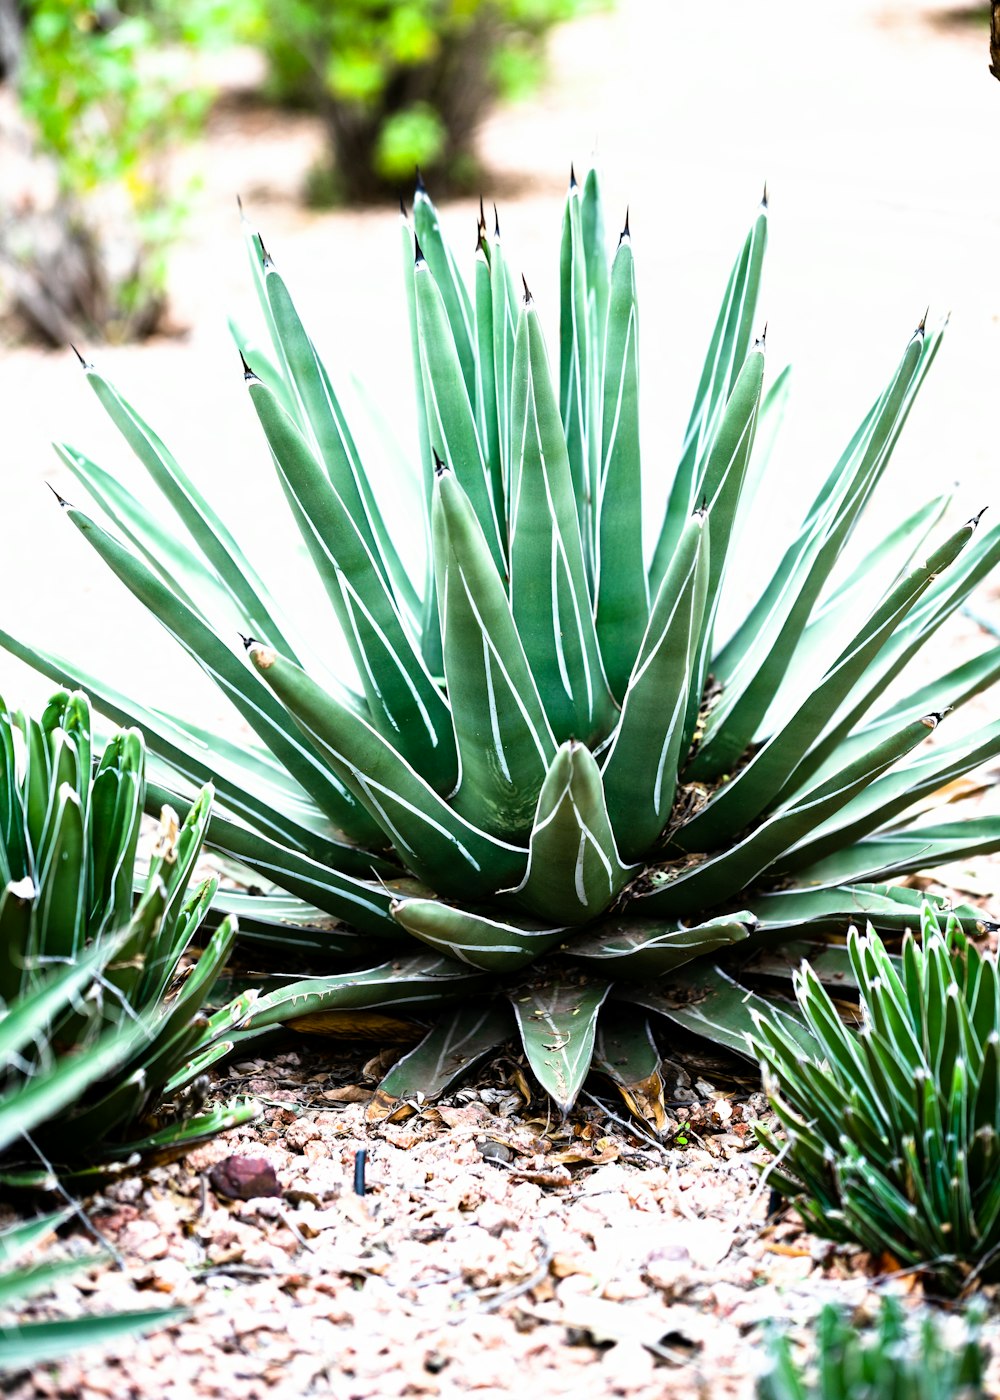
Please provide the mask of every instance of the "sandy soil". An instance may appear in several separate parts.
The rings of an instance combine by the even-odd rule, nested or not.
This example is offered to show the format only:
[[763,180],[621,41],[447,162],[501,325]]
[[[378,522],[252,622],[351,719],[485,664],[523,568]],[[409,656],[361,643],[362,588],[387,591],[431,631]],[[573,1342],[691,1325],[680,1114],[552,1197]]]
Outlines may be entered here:
[[[129,1266],[64,1285],[47,1306],[61,1314],[123,1300],[175,1299],[194,1308],[189,1323],[97,1361],[44,1370],[12,1387],[13,1396],[247,1396],[537,1395],[748,1396],[768,1316],[804,1323],[830,1297],[867,1309],[884,1262],[828,1250],[785,1217],[767,1226],[746,1126],[763,1106],[742,1089],[680,1079],[677,1123],[695,1122],[685,1146],[642,1141],[592,1102],[557,1132],[496,1075],[403,1123],[366,1128],[363,1104],[374,1080],[363,1059],[309,1043],[277,1062],[236,1065],[228,1092],[256,1092],[267,1104],[263,1123],[90,1202],[95,1221]],[[956,520],[996,500],[992,410],[1000,351],[996,245],[1000,211],[993,156],[1000,91],[987,72],[986,33],[933,24],[929,4],[844,0],[835,9],[786,0],[680,6],[621,0],[616,12],[570,25],[553,39],[554,83],[538,100],[494,115],[480,137],[509,248],[517,250],[537,300],[554,315],[559,210],[570,158],[582,165],[597,142],[611,212],[629,206],[643,302],[643,370],[650,445],[671,460],[724,278],[766,178],[774,218],[765,306],[771,364],[796,363],[796,399],[782,446],[782,496],[766,505],[775,526],[790,520],[886,378],[926,304],[953,313],[947,344],[901,444],[882,501],[889,518],[954,482]],[[332,367],[367,382],[405,432],[409,373],[393,211],[306,213],[297,198],[320,136],[312,123],[226,105],[214,115],[203,144],[184,158],[206,176],[189,237],[174,259],[173,318],[187,332],[143,347],[93,351],[272,568],[283,558],[271,514],[247,484],[266,470],[224,319],[252,314],[234,204],[239,192],[307,313]],[[42,485],[74,495],[47,442],[65,438],[136,482],[127,458],[66,354],[0,348],[6,529],[0,559],[0,626],[69,652],[172,703],[216,713],[220,702],[130,599],[102,576]],[[229,1204],[208,1186],[208,1167],[233,1152],[268,1157],[284,1195]],[[49,687],[0,656],[0,694],[35,704]],[[443,209],[457,246],[471,245],[472,200]],[[369,1196],[350,1191],[355,1151],[370,1150]],[[962,877],[982,897],[992,894],[992,863]],[[912,1278],[892,1285],[916,1300]]]

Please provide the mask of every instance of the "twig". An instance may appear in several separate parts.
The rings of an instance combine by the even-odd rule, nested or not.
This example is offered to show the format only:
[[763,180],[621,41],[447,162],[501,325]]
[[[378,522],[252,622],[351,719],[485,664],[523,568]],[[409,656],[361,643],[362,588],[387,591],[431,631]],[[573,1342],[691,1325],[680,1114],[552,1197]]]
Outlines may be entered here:
[[542,1248],[542,1256],[536,1271],[518,1284],[498,1294],[480,1306],[479,1312],[491,1312],[540,1285],[548,1276],[554,1251],[543,1232],[539,1231],[538,1238]]
[[54,1183],[53,1188],[65,1201],[93,1239],[112,1256],[117,1268],[125,1270],[125,1259],[117,1249],[97,1228],[90,1219],[81,1203],[71,1196],[59,1179],[52,1164],[28,1133],[23,1131],[21,1135],[30,1148],[38,1158]]
[[598,1107],[614,1122],[639,1140],[648,1144],[664,1155],[669,1157],[669,1151],[665,1144],[659,1141],[635,1123],[625,1119],[614,1112],[602,1101],[588,1091],[584,1090],[582,1096]]

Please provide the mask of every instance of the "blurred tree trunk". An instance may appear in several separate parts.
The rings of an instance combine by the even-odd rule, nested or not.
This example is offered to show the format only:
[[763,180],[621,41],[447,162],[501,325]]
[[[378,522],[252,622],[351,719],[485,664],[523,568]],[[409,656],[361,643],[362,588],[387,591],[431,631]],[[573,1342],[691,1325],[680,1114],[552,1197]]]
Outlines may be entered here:
[[23,21],[22,8],[17,0],[0,0],[0,79],[11,78],[16,74],[20,60],[23,41]]
[[996,78],[1000,81],[1000,0],[991,0],[991,20],[990,53],[991,57],[990,70]]

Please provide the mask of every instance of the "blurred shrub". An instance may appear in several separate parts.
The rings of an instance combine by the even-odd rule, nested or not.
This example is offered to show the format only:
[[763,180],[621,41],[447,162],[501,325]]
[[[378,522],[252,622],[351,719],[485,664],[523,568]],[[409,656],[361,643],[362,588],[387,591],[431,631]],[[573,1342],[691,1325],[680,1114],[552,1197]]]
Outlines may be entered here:
[[30,218],[7,220],[2,236],[5,260],[14,266],[22,308],[50,340],[63,341],[71,334],[119,339],[148,334],[157,327],[165,302],[167,250],[183,226],[186,200],[167,183],[166,157],[171,148],[194,133],[207,108],[208,93],[191,78],[193,49],[218,33],[222,8],[216,3],[146,0],[118,7],[89,0],[33,0],[26,8],[24,29],[14,77],[20,106],[35,152],[52,160],[56,184],[54,197],[40,215],[33,200]]
[[598,0],[343,0],[331,5],[320,0],[252,0],[244,34],[265,50],[270,62],[272,95],[279,101],[319,111],[328,129],[333,172],[315,182],[346,201],[378,198],[411,181],[415,165],[434,176],[436,188],[463,188],[475,177],[473,142],[477,123],[497,95],[519,95],[540,78],[545,33],[555,24],[597,7]]

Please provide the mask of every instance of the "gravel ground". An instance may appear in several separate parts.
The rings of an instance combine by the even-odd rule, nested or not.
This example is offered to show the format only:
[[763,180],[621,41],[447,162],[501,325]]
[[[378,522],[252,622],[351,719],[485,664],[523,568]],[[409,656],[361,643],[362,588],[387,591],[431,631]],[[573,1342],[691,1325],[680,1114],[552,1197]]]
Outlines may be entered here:
[[[679,1080],[678,1134],[664,1148],[636,1137],[592,1102],[558,1128],[497,1074],[402,1123],[365,1124],[366,1101],[377,1074],[365,1055],[308,1043],[276,1060],[236,1066],[226,1092],[256,1092],[267,1105],[261,1123],[86,1203],[93,1221],[126,1262],[68,1283],[37,1309],[61,1316],[118,1302],[182,1301],[193,1309],[188,1323],[96,1359],[49,1368],[11,1384],[12,1396],[119,1397],[483,1395],[748,1396],[768,1317],[802,1325],[831,1297],[870,1312],[876,1280],[893,1264],[816,1243],[785,1215],[767,1223],[748,1126],[763,1107],[747,1086],[725,1088],[691,1070]],[[772,527],[791,520],[887,376],[925,305],[954,312],[946,347],[903,439],[882,502],[890,518],[954,482],[956,520],[996,499],[992,412],[998,361],[996,122],[1000,92],[987,72],[986,33],[936,22],[928,5],[845,0],[835,10],[783,0],[677,6],[622,0],[616,11],[568,26],[553,40],[554,82],[540,99],[494,115],[480,137],[509,248],[517,250],[539,305],[555,308],[558,222],[569,159],[582,165],[596,139],[611,212],[629,206],[641,286],[648,453],[676,442],[727,267],[767,179],[774,221],[765,306],[771,364],[796,363],[796,398],[784,438],[781,494],[763,504]],[[332,365],[370,384],[405,436],[409,374],[402,300],[396,285],[397,227],[392,211],[306,213],[297,202],[304,172],[319,146],[315,124],[227,103],[213,117],[203,144],[183,158],[206,176],[189,239],[175,257],[172,316],[182,333],[140,347],[93,351],[100,364],[151,418],[268,565],[281,567],[273,514],[246,486],[263,461],[224,321],[249,314],[248,289],[233,202],[238,192],[294,288]],[[8,528],[0,558],[0,625],[88,659],[95,668],[210,718],[221,703],[132,602],[100,575],[41,484],[74,494],[46,444],[63,437],[124,474],[129,463],[65,354],[0,347]],[[209,1184],[210,1167],[232,1154],[266,1157],[283,1194],[231,1203]],[[0,694],[33,705],[49,688],[0,656]],[[994,896],[995,862],[947,877],[987,903]],[[471,243],[474,203],[446,205],[442,215],[459,248]],[[352,1193],[355,1152],[369,1151],[369,1195]],[[888,1284],[915,1304],[920,1288],[906,1275]],[[86,1249],[80,1230],[55,1248]]]

